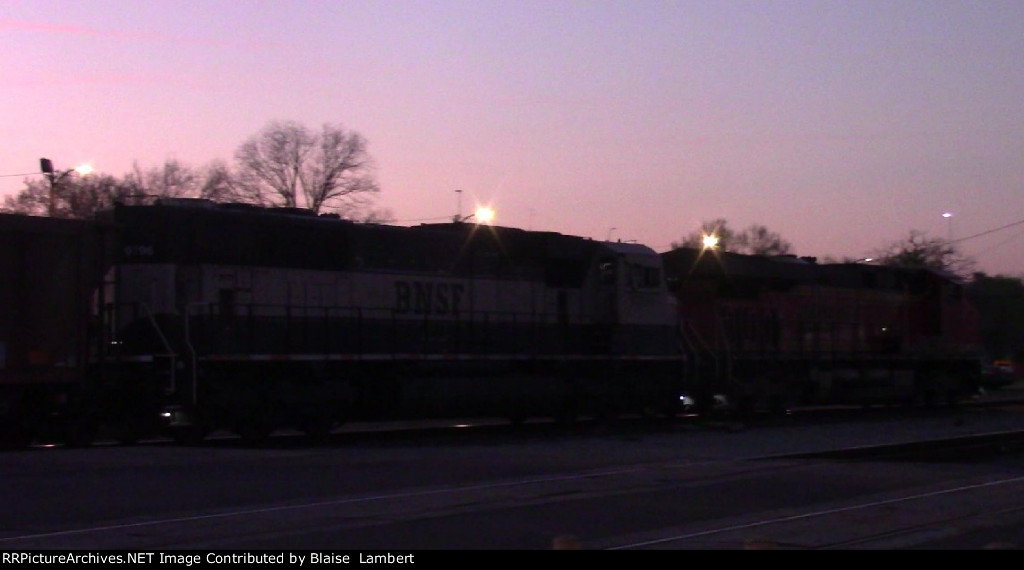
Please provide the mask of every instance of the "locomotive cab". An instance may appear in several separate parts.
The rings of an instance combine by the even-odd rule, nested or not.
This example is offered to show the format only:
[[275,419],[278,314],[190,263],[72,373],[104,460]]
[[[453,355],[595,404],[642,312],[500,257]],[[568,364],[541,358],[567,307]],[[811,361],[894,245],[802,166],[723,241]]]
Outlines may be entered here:
[[655,347],[660,352],[670,352],[679,345],[675,336],[666,334],[667,330],[675,331],[678,318],[675,299],[668,291],[664,277],[661,257],[648,247],[636,244],[616,242],[607,242],[601,245],[605,251],[598,258],[598,276],[596,280],[598,291],[595,318],[598,322],[614,323],[616,328],[615,349],[626,353],[649,350]]

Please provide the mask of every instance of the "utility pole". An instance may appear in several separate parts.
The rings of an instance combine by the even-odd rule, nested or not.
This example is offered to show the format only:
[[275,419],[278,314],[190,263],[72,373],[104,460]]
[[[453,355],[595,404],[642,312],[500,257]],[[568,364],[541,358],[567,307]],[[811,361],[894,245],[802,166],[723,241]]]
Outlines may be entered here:
[[56,213],[56,203],[58,187],[65,177],[74,172],[84,175],[89,174],[93,169],[88,165],[84,165],[57,173],[54,169],[52,161],[47,158],[40,158],[40,170],[47,178],[49,182],[48,213],[49,217],[54,217]]
[[49,182],[48,211],[48,216],[53,217],[55,212],[55,202],[56,198],[55,193],[57,181],[53,165],[51,160],[47,158],[40,158],[40,168],[42,172],[47,178]]

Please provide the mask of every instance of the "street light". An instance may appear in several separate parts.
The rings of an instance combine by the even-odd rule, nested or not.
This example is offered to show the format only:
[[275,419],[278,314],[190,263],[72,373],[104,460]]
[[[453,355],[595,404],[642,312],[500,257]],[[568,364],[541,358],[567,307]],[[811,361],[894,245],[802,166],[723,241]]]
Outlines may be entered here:
[[92,172],[93,168],[89,165],[81,165],[77,167],[60,172],[55,171],[51,160],[47,158],[40,158],[40,168],[42,173],[46,176],[50,184],[49,195],[48,216],[53,217],[56,211],[56,192],[59,185],[63,179],[72,173],[76,172],[81,175],[86,175]]
[[952,223],[953,213],[949,212],[945,212],[941,215],[948,220],[948,237],[949,241],[953,241],[953,232]]

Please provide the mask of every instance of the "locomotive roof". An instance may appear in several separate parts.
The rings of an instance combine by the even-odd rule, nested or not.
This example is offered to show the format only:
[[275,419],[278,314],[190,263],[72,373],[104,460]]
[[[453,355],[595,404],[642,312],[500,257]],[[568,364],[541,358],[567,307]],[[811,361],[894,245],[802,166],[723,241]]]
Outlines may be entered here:
[[360,268],[394,271],[418,271],[483,274],[502,276],[557,273],[569,282],[581,281],[592,259],[604,251],[656,256],[653,250],[640,245],[604,242],[557,233],[461,222],[407,226],[352,222],[333,216],[318,216],[306,210],[270,208],[232,204],[219,204],[204,200],[172,200],[144,206],[118,206],[100,216],[119,225],[126,251],[146,251],[150,262],[214,263],[331,269]]
[[853,288],[870,288],[900,290],[917,290],[923,287],[922,278],[960,284],[961,280],[951,272],[925,267],[905,267],[851,262],[818,264],[815,259],[792,256],[766,256],[702,250],[695,248],[678,248],[661,254],[664,262],[666,277],[677,281],[694,280],[710,280],[769,284],[775,287],[791,287],[799,285],[810,285]]
[[655,251],[647,246],[641,244],[630,242],[613,242],[607,241],[601,243],[614,252],[634,256],[642,256],[659,257]]
[[715,278],[727,276],[733,278],[771,278],[788,281],[812,281],[815,277],[817,264],[813,260],[788,256],[773,256],[751,255],[683,247],[661,254],[665,267],[666,275],[681,278],[687,277],[698,278]]
[[0,231],[15,231],[25,233],[41,232],[52,233],[77,233],[90,230],[95,228],[95,223],[89,220],[58,218],[9,213],[0,213]]

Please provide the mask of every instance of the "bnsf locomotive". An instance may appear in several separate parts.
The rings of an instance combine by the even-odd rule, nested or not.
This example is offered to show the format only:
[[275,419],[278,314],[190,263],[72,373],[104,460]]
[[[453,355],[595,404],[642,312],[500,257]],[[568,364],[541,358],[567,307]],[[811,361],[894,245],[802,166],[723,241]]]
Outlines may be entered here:
[[676,416],[681,399],[709,412],[720,401],[739,411],[786,408],[797,404],[955,401],[969,392],[980,371],[977,319],[954,278],[931,270],[851,264],[819,264],[803,258],[750,256],[682,248],[659,255],[646,246],[456,221],[407,227],[356,223],[307,211],[167,198],[152,205],[118,205],[88,221],[0,215],[0,440],[19,445],[46,438],[84,445],[102,430],[126,443],[161,432],[189,442],[226,428],[256,442],[279,428],[295,428],[317,437],[346,421],[486,416],[519,422],[531,417],[564,419],[630,414]]
[[517,421],[536,416],[563,418],[629,412],[672,415],[680,393],[685,356],[678,338],[674,302],[666,288],[659,255],[643,246],[460,222],[405,227],[356,223],[293,209],[270,209],[197,200],[164,200],[153,206],[117,206],[89,222],[3,216],[3,268],[9,287],[1,298],[0,379],[4,387],[3,419],[10,440],[36,438],[43,419],[62,418],[58,426],[75,441],[88,441],[102,424],[127,442],[150,433],[160,415],[178,440],[198,439],[215,429],[228,429],[256,441],[278,428],[292,427],[317,436],[348,420],[496,415]]
[[739,411],[782,410],[801,405],[844,404],[848,405],[956,403],[976,391],[982,355],[978,314],[966,298],[963,284],[951,274],[932,269],[872,265],[863,263],[817,263],[813,258],[754,256],[708,250],[682,248],[662,254],[669,287],[680,300],[681,328],[690,356],[689,391],[709,401],[709,394],[726,394],[730,405]]

